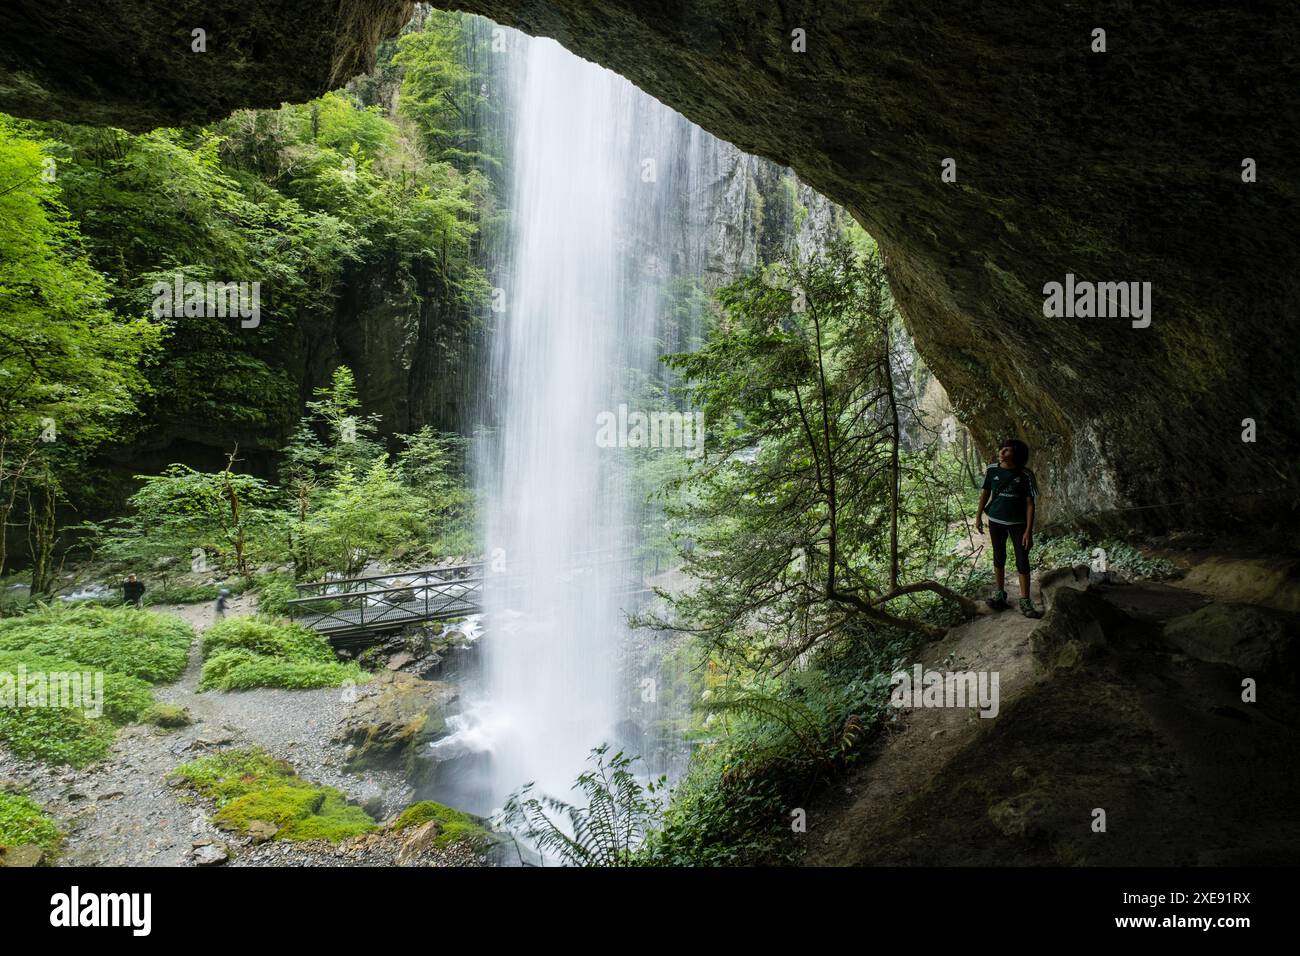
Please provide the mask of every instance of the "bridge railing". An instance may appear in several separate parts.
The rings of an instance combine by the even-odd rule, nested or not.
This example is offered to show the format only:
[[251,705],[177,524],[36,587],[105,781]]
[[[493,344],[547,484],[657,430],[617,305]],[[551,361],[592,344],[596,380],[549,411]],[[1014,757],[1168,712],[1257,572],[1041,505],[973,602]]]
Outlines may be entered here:
[[434,580],[439,583],[454,580],[483,576],[484,562],[476,562],[461,565],[393,572],[385,574],[343,579],[329,579],[313,582],[296,583],[295,587],[300,597],[311,597],[344,594],[368,590],[385,590],[393,588],[415,586],[416,582]]
[[300,596],[285,603],[289,616],[320,631],[374,630],[427,620],[468,615],[481,610],[483,585],[480,565],[466,565],[453,570],[471,573],[447,579],[448,568],[297,585]]
[[529,567],[509,564],[497,571],[487,562],[296,584],[297,597],[285,603],[287,615],[323,633],[385,629],[425,620],[445,619],[481,612],[486,588],[498,594],[524,589],[542,580],[547,587],[583,586],[587,575],[594,571],[606,577],[617,575],[617,589],[631,593],[644,590],[646,566],[642,556],[634,552],[590,552],[575,556],[570,562],[556,566]]

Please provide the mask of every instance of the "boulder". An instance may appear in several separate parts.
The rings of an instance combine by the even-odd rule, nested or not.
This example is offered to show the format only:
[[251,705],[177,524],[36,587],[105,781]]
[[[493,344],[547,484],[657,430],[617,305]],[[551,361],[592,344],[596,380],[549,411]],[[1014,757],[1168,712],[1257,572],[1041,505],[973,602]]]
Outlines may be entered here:
[[1297,659],[1295,636],[1300,630],[1300,616],[1275,609],[1242,603],[1213,603],[1169,622],[1164,629],[1165,639],[1190,657],[1206,662],[1228,665],[1248,674],[1272,674],[1295,675]]
[[0,866],[7,867],[33,867],[40,866],[45,860],[45,852],[41,847],[31,844],[26,844],[0,849]]
[[246,834],[255,845],[267,842],[274,838],[279,829],[274,823],[260,820],[252,820],[246,828]]
[[223,844],[211,841],[203,841],[198,845],[194,846],[192,850],[192,860],[196,866],[212,866],[224,864],[229,860],[228,848]]
[[1127,617],[1098,595],[1088,591],[1061,587],[1056,590],[1050,609],[1031,634],[1031,645],[1037,658],[1052,668],[1068,668],[1104,652],[1106,647],[1130,621]]
[[414,857],[434,846],[443,829],[442,821],[433,819],[406,831],[402,835],[402,845],[397,855],[396,862],[400,865],[405,865]]
[[378,692],[365,695],[356,702],[342,722],[335,739],[349,746],[346,766],[350,771],[380,767],[404,767],[422,747],[446,731],[445,710],[458,697],[455,688],[447,683],[427,680],[399,671],[382,671],[376,674],[371,686],[378,686]]

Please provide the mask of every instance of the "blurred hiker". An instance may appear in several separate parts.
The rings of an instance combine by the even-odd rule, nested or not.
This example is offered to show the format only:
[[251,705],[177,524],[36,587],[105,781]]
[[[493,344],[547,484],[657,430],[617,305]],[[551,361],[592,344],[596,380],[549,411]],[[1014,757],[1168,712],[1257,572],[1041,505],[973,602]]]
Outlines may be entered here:
[[1030,573],[1029,552],[1031,548],[1037,490],[1033,472],[1026,467],[1029,457],[1029,447],[1019,439],[1006,439],[1000,442],[997,462],[987,466],[976,517],[976,530],[983,535],[983,519],[987,514],[994,562],[995,592],[987,603],[997,611],[1008,607],[1005,583],[1006,545],[1009,538],[1013,547],[1020,591],[1019,609],[1027,617],[1036,618],[1042,615],[1034,606],[1030,594]]
[[216,606],[215,613],[217,618],[223,618],[228,604],[228,598],[230,594],[229,590],[224,588],[219,590],[218,596],[216,600]]
[[122,582],[123,599],[124,603],[132,606],[141,607],[143,596],[145,592],[145,586],[142,582],[138,580],[136,574],[131,574]]

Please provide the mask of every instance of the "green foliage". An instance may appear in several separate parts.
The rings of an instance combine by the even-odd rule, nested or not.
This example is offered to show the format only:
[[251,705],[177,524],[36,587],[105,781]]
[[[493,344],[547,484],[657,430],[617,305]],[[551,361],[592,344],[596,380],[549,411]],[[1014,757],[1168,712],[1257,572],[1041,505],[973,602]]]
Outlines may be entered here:
[[[372,560],[417,560],[474,550],[473,499],[464,484],[466,440],[425,427],[400,439],[404,446],[391,464],[378,438],[379,416],[361,414],[351,371],[340,366],[328,387],[319,389],[284,456],[280,487],[229,468],[208,474],[177,463],[158,476],[138,476],[145,484],[129,499],[134,513],[119,521],[84,525],[93,555],[108,568],[123,570],[149,569],[163,580],[163,588],[146,592],[149,603],[214,599],[220,587],[236,592],[247,586],[249,567],[262,560],[280,561],[288,550],[298,578],[336,573],[355,576]],[[244,578],[186,590],[170,583],[192,555],[242,573]],[[294,595],[293,576],[263,575],[258,586],[262,610],[280,614]]]
[[[138,678],[104,668],[103,673],[103,716],[87,715],[87,709],[62,706],[0,706],[0,739],[17,755],[56,764],[83,766],[108,756],[115,732],[115,725],[139,721],[153,704],[150,684]],[[0,691],[8,688],[16,692],[18,676],[25,671],[29,680],[36,674],[83,674],[98,671],[98,667],[29,649],[0,650]],[[83,693],[94,693],[83,684]]]
[[491,834],[471,816],[447,806],[431,801],[421,801],[407,807],[392,825],[392,830],[396,832],[422,825],[434,820],[438,821],[437,834],[433,841],[434,847],[443,848],[459,842],[466,842],[478,848],[484,847],[491,838]]
[[56,604],[37,608],[21,616],[0,620],[0,651],[22,651],[75,661],[89,667],[137,677],[153,683],[177,680],[185,668],[193,631],[189,624],[174,616],[124,607],[86,607]]
[[320,839],[333,842],[373,831],[376,823],[361,808],[347,804],[345,795],[334,788],[315,785],[299,777],[291,765],[258,749],[235,749],[201,758],[178,768],[173,775],[216,804],[215,823],[244,833],[255,820],[270,823],[278,828],[273,839],[294,841]]
[[326,640],[311,630],[295,623],[263,616],[226,619],[208,628],[203,635],[204,664],[199,689],[241,690],[262,687],[304,689],[340,686],[348,682],[361,683],[369,679],[357,664],[338,661]]
[[275,554],[279,521],[275,507],[279,497],[275,488],[261,479],[229,469],[208,474],[180,464],[173,464],[160,476],[136,476],[144,484],[130,499],[135,516],[128,534],[148,540],[153,545],[174,555],[195,556],[206,562],[210,554],[218,567],[248,575],[250,564],[262,554]]
[[[115,723],[124,724],[138,721],[153,704],[150,682],[134,676],[103,668],[104,682],[104,717]],[[25,649],[21,650],[0,650],[0,674],[16,675],[22,666],[29,677],[36,673],[99,673],[99,668],[82,662]],[[79,708],[5,708],[21,712],[25,710],[82,714]],[[105,722],[97,718],[87,718],[100,723]]]
[[168,584],[163,587],[148,590],[144,597],[144,605],[180,605],[211,602],[215,601],[222,590],[228,591],[230,595],[239,595],[249,588],[249,579],[242,577],[232,577],[214,584],[183,583]]
[[25,845],[36,845],[48,853],[55,853],[62,844],[63,836],[57,825],[43,810],[39,805],[24,795],[0,792],[0,855],[7,849]]
[[496,162],[492,147],[485,139],[492,127],[487,117],[492,104],[485,85],[490,78],[486,68],[492,54],[485,38],[480,37],[456,13],[434,10],[428,13],[422,29],[402,36],[393,62],[404,69],[399,109],[420,131],[422,143],[430,156],[465,169]]
[[260,575],[255,579],[254,590],[257,596],[258,613],[273,616],[284,616],[287,612],[287,602],[298,597],[293,575],[283,572],[273,572],[274,573]]
[[889,678],[909,640],[901,633],[881,636],[882,650],[873,650],[860,641],[840,640],[824,643],[811,665],[774,679],[752,671],[731,683],[707,692],[699,707],[708,714],[705,725],[716,739],[696,751],[686,778],[677,785],[660,827],[650,834],[637,859],[650,865],[750,865],[789,862],[796,847],[791,828],[790,810],[803,805],[810,789],[835,777],[862,752],[862,747],[889,717]]
[[[58,537],[57,511],[83,484],[88,460],[98,446],[115,436],[115,427],[136,408],[136,399],[147,388],[140,367],[159,340],[158,329],[137,309],[126,319],[112,310],[107,283],[88,260],[75,222],[68,216],[53,176],[53,144],[40,141],[37,131],[0,115],[0,527],[8,528],[20,503],[25,510],[33,554],[32,593],[48,593]],[[7,561],[6,541],[0,539],[0,574]]]
[[589,760],[596,767],[579,775],[574,788],[586,796],[585,806],[578,806],[549,795],[533,796],[531,782],[512,794],[501,812],[501,826],[522,836],[542,851],[566,865],[600,867],[632,865],[636,854],[662,813],[660,795],[667,778],[642,784],[633,769],[635,759],[618,752],[607,760],[608,746],[602,745],[592,750]]
[[295,623],[260,615],[255,617],[229,618],[214,624],[203,632],[203,655],[205,659],[223,651],[237,649],[250,651],[257,654],[294,660],[328,663],[336,660],[328,642],[314,631]]
[[773,660],[790,661],[833,634],[871,634],[869,625],[901,626],[932,634],[939,630],[914,603],[914,595],[926,591],[971,612],[974,606],[935,577],[948,571],[935,559],[950,532],[926,497],[946,493],[931,479],[933,456],[930,449],[908,450],[900,362],[894,343],[898,320],[879,257],[861,258],[848,243],[839,242],[818,256],[743,277],[717,294],[725,313],[701,350],[667,359],[683,375],[690,404],[703,410],[709,425],[707,454],[689,462],[687,473],[670,486],[666,509],[679,540],[689,539],[693,546],[681,549],[684,569],[700,586],[667,598],[675,613],[672,620],[650,619],[646,623],[698,632],[744,656],[760,642]]
[[205,662],[199,690],[217,689],[227,691],[269,687],[299,690],[341,686],[348,683],[362,683],[370,679],[356,664],[342,662],[324,663],[309,661],[299,661],[265,656],[246,651],[233,650],[217,653]]
[[301,530],[306,567],[314,571],[338,571],[349,577],[357,576],[371,560],[393,554],[396,549],[418,541],[429,529],[428,503],[402,484],[386,456],[380,456],[359,478],[349,466],[336,473],[321,493],[318,507],[308,518]]
[[286,450],[282,476],[293,514],[285,516],[298,577],[314,577],[330,572],[354,577],[372,560],[413,556],[416,551],[432,556],[473,550],[472,499],[464,483],[466,441],[426,426],[413,434],[399,437],[404,446],[391,464],[377,438],[379,418],[360,414],[351,371],[340,366],[330,386],[320,389]]
[[[477,92],[488,63],[484,35],[458,14],[435,13],[418,19],[403,63],[392,62],[395,44],[386,42],[374,82],[275,110],[242,111],[205,129],[159,129],[143,134],[54,123],[21,123],[0,115],[0,526],[28,524],[35,594],[46,594],[57,577],[63,515],[118,510],[127,490],[110,461],[130,460],[140,447],[161,448],[208,433],[228,448],[274,449],[285,444],[301,411],[302,386],[318,366],[307,361],[335,317],[366,301],[365,290],[383,287],[421,326],[436,312],[437,335],[421,346],[421,363],[434,369],[461,359],[479,342],[481,305],[488,291],[479,245],[480,224],[495,215],[491,184],[481,168],[495,168],[488,98]],[[105,556],[144,571],[210,547],[215,561],[245,574],[266,548],[283,551],[279,527],[258,522],[270,514],[261,502],[224,520],[194,488],[208,479],[172,471],[153,482],[132,521],[98,529]],[[166,314],[156,307],[156,285],[178,280],[261,283],[260,324],[248,329],[232,317]],[[341,368],[330,385],[331,401],[358,425],[358,442],[344,442],[325,434],[293,438],[300,451],[322,445],[325,471],[348,464],[364,475],[378,452],[372,417],[360,414],[350,371]],[[177,493],[194,508],[168,511],[161,492]],[[400,123],[394,112],[395,83],[408,82]],[[448,518],[447,546],[465,544],[466,534]],[[240,477],[251,499],[265,490]],[[0,540],[0,575],[8,557]]]
[[158,336],[146,319],[121,320],[106,308],[107,290],[103,277],[96,273],[82,251],[79,232],[60,200],[59,189],[45,174],[52,144],[39,142],[34,133],[0,114],[0,343],[0,426],[8,430],[35,429],[41,416],[53,417],[59,433],[78,440],[104,440],[115,417],[131,412],[142,381],[136,366]]
[[80,767],[104,759],[110,752],[115,733],[114,726],[106,721],[86,718],[78,712],[60,708],[2,708],[0,712],[0,739],[19,757],[39,760],[50,764]]
[[1097,550],[1104,552],[1106,569],[1120,572],[1132,578],[1159,581],[1179,577],[1182,571],[1172,562],[1163,558],[1146,556],[1133,546],[1117,539],[1092,542],[1078,532],[1059,535],[1041,535],[1035,541],[1031,555],[1036,571],[1043,571],[1082,564],[1091,566],[1102,557]]
[[312,463],[325,475],[334,474],[346,469],[364,471],[383,454],[383,447],[378,438],[379,416],[361,414],[353,373],[347,366],[339,366],[333,373],[330,385],[316,390],[316,400],[307,403],[309,415],[303,421],[304,426],[317,425],[326,434],[323,442],[316,443],[320,456]]

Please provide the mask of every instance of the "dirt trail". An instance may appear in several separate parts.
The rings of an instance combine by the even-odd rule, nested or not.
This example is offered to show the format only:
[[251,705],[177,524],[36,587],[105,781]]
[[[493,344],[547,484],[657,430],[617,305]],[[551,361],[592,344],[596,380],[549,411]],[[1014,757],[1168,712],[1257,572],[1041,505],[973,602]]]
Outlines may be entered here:
[[[406,804],[410,788],[398,777],[376,773],[363,778],[342,772],[343,746],[332,741],[337,725],[352,705],[340,689],[300,690],[261,689],[239,692],[196,692],[201,672],[200,640],[195,637],[186,671],[176,683],[155,689],[156,701],[189,708],[193,724],[173,731],[135,724],[120,730],[107,760],[83,769],[56,768],[16,758],[0,744],[0,780],[11,780],[47,809],[68,834],[60,864],[74,866],[192,866],[195,841],[229,842],[230,837],[212,828],[202,807],[189,803],[185,793],[168,785],[165,777],[180,764],[225,747],[257,745],[290,762],[306,778],[338,788],[359,802],[380,801],[386,809]],[[214,604],[156,607],[152,610],[178,615],[193,624],[199,633],[214,621]],[[228,613],[234,617],[252,611],[251,597],[234,598]],[[354,689],[355,700],[370,692],[365,685]]]
[[[1253,614],[1247,604],[1224,604],[1188,585],[1100,583],[1081,589],[1055,592],[1050,617],[1031,621],[1011,612],[980,616],[926,649],[920,662],[939,671],[999,671],[999,715],[985,720],[973,709],[937,708],[905,711],[846,782],[808,807],[807,865],[1020,865],[1183,866],[1297,862],[1300,828],[1293,809],[1300,798],[1300,704],[1295,677],[1280,653],[1273,663],[1258,653],[1273,617]],[[1169,629],[1199,618],[1212,611],[1211,621],[1237,621],[1239,634],[1218,626],[1195,632],[1201,644],[1171,639]],[[1258,700],[1243,697],[1243,676],[1258,682]]]
[[[847,865],[853,863],[861,844],[896,821],[924,786],[936,777],[955,755],[967,750],[977,736],[990,730],[997,718],[982,718],[977,709],[940,708],[904,709],[878,745],[869,763],[856,772],[820,812],[810,812],[810,848],[803,862],[809,865]],[[925,669],[941,671],[983,671],[999,673],[999,707],[1004,708],[1043,677],[1030,651],[1030,635],[1038,622],[1013,610],[987,612],[959,627],[921,653],[918,659]],[[819,819],[832,821],[819,827]]]

